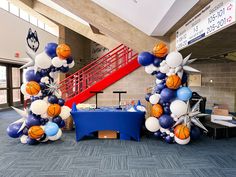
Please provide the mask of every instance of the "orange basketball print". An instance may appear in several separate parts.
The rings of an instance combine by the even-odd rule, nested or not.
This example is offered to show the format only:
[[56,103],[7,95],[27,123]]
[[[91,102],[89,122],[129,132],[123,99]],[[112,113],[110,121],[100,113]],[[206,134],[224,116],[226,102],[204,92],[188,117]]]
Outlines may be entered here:
[[33,139],[37,139],[42,137],[44,133],[44,130],[39,126],[34,126],[30,127],[30,129],[28,131],[28,136]]
[[167,54],[168,50],[167,45],[165,43],[159,42],[161,43],[156,44],[153,49],[153,54],[158,57],[163,57]]
[[168,77],[166,81],[166,86],[171,89],[178,89],[179,88],[181,84],[181,80],[179,76],[175,75],[172,75]]
[[182,140],[183,140],[189,137],[190,135],[190,131],[188,127],[184,125],[177,125],[174,130],[174,133],[176,137]]
[[65,59],[68,58],[71,54],[71,50],[69,46],[65,44],[62,44],[58,45],[58,46],[56,50],[56,52],[57,56],[61,59]]
[[161,105],[160,104],[156,104],[152,106],[152,116],[159,118],[163,113],[163,109]]
[[51,117],[53,117],[58,116],[61,112],[61,106],[58,104],[52,104],[48,107],[47,112],[47,114]]
[[37,82],[33,81],[31,81],[27,83],[26,86],[26,91],[28,94],[34,96],[32,95],[37,95],[38,94],[40,90],[40,86]]

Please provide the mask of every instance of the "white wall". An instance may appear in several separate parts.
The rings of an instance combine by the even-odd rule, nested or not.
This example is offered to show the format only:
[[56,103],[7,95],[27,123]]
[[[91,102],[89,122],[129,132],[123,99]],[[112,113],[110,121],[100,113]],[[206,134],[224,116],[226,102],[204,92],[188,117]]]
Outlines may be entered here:
[[[39,28],[8,12],[2,9],[0,9],[0,19],[1,23],[0,32],[0,37],[1,41],[0,48],[0,62],[3,62],[3,59],[5,62],[24,63],[26,59],[21,59],[27,56],[25,52],[27,48],[27,44],[26,39],[28,32],[29,28],[31,28],[34,32],[36,29],[40,44],[39,50],[38,48],[37,53],[39,53],[43,51],[45,46],[48,42],[58,42],[58,37],[55,36]],[[20,58],[15,58],[15,52],[19,52],[20,54]]]

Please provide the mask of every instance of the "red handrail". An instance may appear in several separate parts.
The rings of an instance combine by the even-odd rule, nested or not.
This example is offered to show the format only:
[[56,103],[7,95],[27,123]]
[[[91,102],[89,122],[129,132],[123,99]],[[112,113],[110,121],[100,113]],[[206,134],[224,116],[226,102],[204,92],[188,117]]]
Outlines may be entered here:
[[89,87],[93,85],[97,82],[103,79],[113,72],[114,72],[118,69],[124,66],[137,57],[137,53],[136,53],[131,49],[122,44],[112,50],[101,57],[97,59],[92,62],[60,82],[60,89],[62,93],[64,99],[68,99],[73,97],[85,90]]

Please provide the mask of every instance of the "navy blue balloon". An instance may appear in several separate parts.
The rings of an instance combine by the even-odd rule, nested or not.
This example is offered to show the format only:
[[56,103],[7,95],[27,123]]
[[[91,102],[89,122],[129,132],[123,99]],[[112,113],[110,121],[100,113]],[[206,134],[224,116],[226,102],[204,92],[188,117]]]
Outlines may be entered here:
[[153,62],[153,65],[157,67],[159,67],[161,62],[162,62],[162,60],[158,58],[155,58]]
[[56,67],[52,66],[50,68],[51,73],[52,72],[56,72]]
[[47,76],[48,76],[49,72],[48,69],[41,69],[40,74],[42,77]]
[[48,102],[52,104],[54,104],[58,103],[58,98],[54,95],[48,97]]
[[181,80],[182,84],[182,85],[186,83],[188,79],[188,76],[186,72],[184,72]]
[[28,136],[26,141],[28,145],[35,145],[39,143],[37,140],[29,138]]
[[172,126],[174,122],[173,118],[169,115],[165,114],[163,114],[159,119],[159,123],[161,127],[166,129],[167,128],[173,127]]
[[54,117],[52,120],[52,122],[56,123],[59,127],[60,126],[62,119],[60,116],[56,116],[58,117]]
[[25,74],[26,81],[29,81],[27,82],[31,81],[40,82],[41,78],[40,73],[38,72],[34,73],[36,72],[33,70],[28,70]]
[[69,71],[69,67],[66,67],[62,66],[61,68],[60,66],[60,71],[64,73],[68,72]]
[[145,96],[145,99],[148,103],[149,101],[149,99],[152,94],[151,93],[147,93]]
[[164,109],[164,113],[170,115],[171,113],[169,106],[165,106]]
[[23,123],[21,122],[17,123],[13,123],[9,125],[7,129],[7,133],[10,137],[14,138],[18,138],[19,137],[23,134],[23,130],[18,133],[18,132],[20,129]]
[[139,64],[143,66],[147,66],[153,63],[154,59],[154,57],[151,53],[147,52],[141,52],[138,56],[138,60]]
[[28,136],[28,129],[29,131],[28,127],[24,127],[23,132],[24,135]]
[[167,87],[165,86],[167,85],[160,83],[158,84],[156,85],[158,86],[156,86],[158,90],[162,90]]
[[57,56],[56,51],[56,47],[57,49],[58,44],[54,43],[48,43],[45,47],[45,51],[50,58],[53,58]]
[[163,73],[162,74],[159,70],[156,75],[156,78],[161,80],[165,78],[166,76],[167,75]]
[[172,137],[168,135],[168,136],[165,137],[165,142],[170,144],[173,143],[174,140],[173,137]]
[[190,132],[191,141],[192,140],[196,140],[200,138],[202,133],[200,129],[201,128],[199,128],[196,126],[192,126]]
[[41,120],[40,116],[32,115],[34,114],[29,114],[26,120],[26,124],[28,128],[29,127],[36,125],[41,125],[40,118]]
[[65,102],[64,99],[60,98],[58,99],[58,103],[60,106],[64,106]]
[[39,142],[44,141],[47,137],[47,135],[45,133],[39,140]]
[[161,138],[161,132],[159,131],[156,132],[155,131],[153,135],[157,138]]
[[165,138],[167,136],[166,132],[162,132],[161,135],[162,138]]
[[67,64],[71,64],[73,62],[73,58],[71,57],[70,57],[66,59],[67,63]]
[[43,90],[47,88],[47,87],[45,83],[41,82],[39,83],[41,90]]
[[176,91],[168,88],[164,88],[161,92],[160,94],[161,98],[163,101],[164,102],[169,102],[175,98],[176,96]]
[[66,121],[62,120],[59,126],[59,128],[61,128],[65,127],[65,122]]
[[39,97],[33,96],[30,97],[31,102],[32,102],[39,99]]

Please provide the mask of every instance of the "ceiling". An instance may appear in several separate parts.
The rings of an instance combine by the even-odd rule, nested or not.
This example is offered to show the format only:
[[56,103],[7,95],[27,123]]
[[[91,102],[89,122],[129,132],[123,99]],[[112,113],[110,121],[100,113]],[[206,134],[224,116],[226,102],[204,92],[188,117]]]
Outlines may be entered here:
[[155,36],[162,36],[184,16],[199,0],[142,0],[91,0],[94,2],[124,20],[148,35]]

